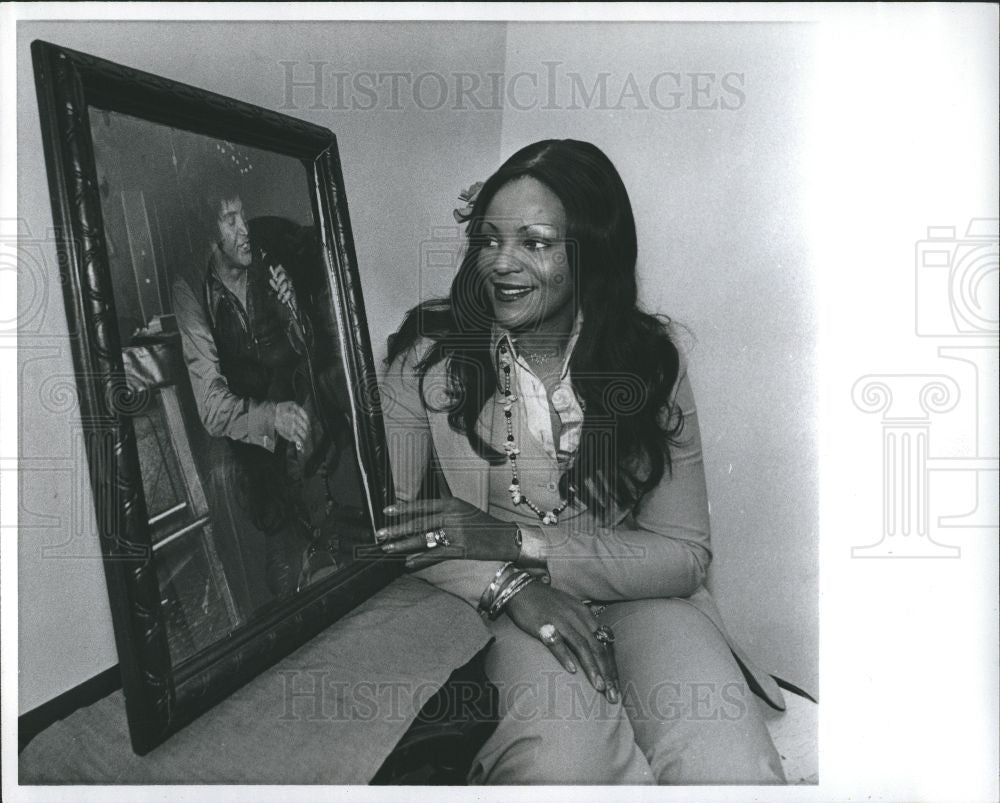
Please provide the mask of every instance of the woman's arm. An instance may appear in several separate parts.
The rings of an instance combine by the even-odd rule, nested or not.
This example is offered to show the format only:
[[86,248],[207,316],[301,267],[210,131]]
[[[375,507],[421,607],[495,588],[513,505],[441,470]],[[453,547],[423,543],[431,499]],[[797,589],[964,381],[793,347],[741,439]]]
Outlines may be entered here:
[[599,527],[587,513],[553,527],[521,526],[524,539],[522,554],[527,562],[546,566],[554,586],[583,599],[612,600],[689,596],[702,585],[711,559],[709,513],[700,435],[696,407],[683,359],[673,400],[684,416],[679,445],[671,447],[672,466],[657,486],[643,497],[636,515],[627,517],[615,527]]
[[396,498],[403,501],[412,501],[418,497],[428,469],[432,449],[430,428],[426,412],[421,399],[416,365],[427,347],[419,344],[400,356],[387,368],[380,390],[381,405]]
[[[433,446],[430,426],[421,394],[416,366],[432,343],[425,339],[392,362],[384,376],[381,391],[382,409],[396,497],[401,502],[412,502],[418,498],[431,461]],[[422,579],[477,606],[484,590],[503,562],[500,558],[493,560],[452,559],[430,566],[415,574]],[[425,530],[434,528],[429,523]],[[479,511],[470,511],[471,517]]]
[[[598,526],[587,513],[553,526],[521,526],[523,541],[519,562],[526,567],[543,569],[552,579],[553,586],[580,598],[611,600],[688,596],[702,586],[711,557],[708,506],[699,428],[694,400],[683,359],[670,409],[679,409],[685,418],[678,445],[671,448],[672,468],[654,489],[644,496],[634,516],[625,516],[614,526]],[[393,469],[403,480],[398,487],[402,520],[379,534],[388,541],[382,547],[388,552],[410,553],[417,566],[440,560],[419,574],[423,578],[475,604],[482,587],[502,560],[508,559],[510,523],[501,522],[456,499],[405,504],[417,496],[432,448],[429,423],[419,393],[414,367],[418,359],[415,355],[389,371],[386,419],[393,419]],[[424,548],[422,532],[446,525],[456,546],[429,551]],[[461,560],[458,556],[472,553],[483,560]]]

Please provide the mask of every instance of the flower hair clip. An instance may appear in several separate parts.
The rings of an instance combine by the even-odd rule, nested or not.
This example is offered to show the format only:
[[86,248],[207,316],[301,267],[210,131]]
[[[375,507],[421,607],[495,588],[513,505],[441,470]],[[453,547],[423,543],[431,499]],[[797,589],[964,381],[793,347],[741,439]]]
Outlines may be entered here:
[[475,183],[465,190],[459,193],[458,199],[463,202],[465,206],[453,210],[453,214],[456,222],[463,223],[471,218],[474,205],[480,191],[484,183],[480,181]]

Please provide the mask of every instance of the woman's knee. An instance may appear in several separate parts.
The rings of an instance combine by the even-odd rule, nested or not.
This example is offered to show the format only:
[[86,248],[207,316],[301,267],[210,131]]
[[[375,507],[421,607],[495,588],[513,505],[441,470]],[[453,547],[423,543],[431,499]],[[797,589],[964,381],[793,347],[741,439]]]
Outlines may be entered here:
[[552,784],[632,784],[653,782],[653,774],[635,739],[630,723],[621,706],[609,703],[603,694],[596,692],[582,673],[571,674],[558,667],[534,679],[521,678],[510,683],[498,685],[503,716],[498,728],[477,757],[470,780],[481,783]]
[[615,645],[628,714],[638,742],[661,783],[782,783],[781,767],[758,706],[721,631],[700,610],[682,600],[665,600],[622,603],[608,609],[608,622],[615,628]]
[[[621,603],[608,608],[606,622],[613,627],[616,639],[615,652],[621,663],[644,665],[675,678],[691,674],[705,679],[720,680],[727,678],[742,679],[742,675],[723,634],[706,614],[686,601],[677,599],[660,599]],[[605,614],[600,620],[605,621]]]
[[661,633],[668,637],[674,636],[685,637],[695,633],[721,638],[721,634],[716,626],[702,611],[686,600],[678,598],[665,598],[628,601],[610,605],[596,621],[600,623],[607,623],[625,630],[641,630],[651,633]]
[[592,687],[584,673],[568,673],[541,643],[529,637],[522,639],[515,635],[511,638],[500,638],[487,655],[487,675],[498,691],[501,722],[478,756],[470,776],[471,783],[567,783],[592,784],[651,783],[653,777],[647,761],[638,746],[627,716],[619,705],[612,704]]

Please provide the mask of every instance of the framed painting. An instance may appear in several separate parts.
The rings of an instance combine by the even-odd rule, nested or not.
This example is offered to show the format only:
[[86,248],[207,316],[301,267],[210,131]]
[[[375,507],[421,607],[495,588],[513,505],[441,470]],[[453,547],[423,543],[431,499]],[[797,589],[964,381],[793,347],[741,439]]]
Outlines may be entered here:
[[374,534],[392,494],[372,356],[335,136],[326,128],[37,40],[32,49],[47,168],[88,463],[134,750],[143,754],[397,576],[401,565],[376,549]]

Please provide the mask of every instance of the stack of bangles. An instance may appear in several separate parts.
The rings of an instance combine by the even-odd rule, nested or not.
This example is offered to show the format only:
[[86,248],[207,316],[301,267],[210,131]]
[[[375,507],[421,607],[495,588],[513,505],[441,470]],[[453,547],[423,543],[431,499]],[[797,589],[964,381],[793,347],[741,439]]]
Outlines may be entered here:
[[514,596],[537,578],[533,575],[515,566],[513,562],[509,561],[502,565],[481,597],[479,604],[479,610],[487,614],[491,620],[496,619]]

